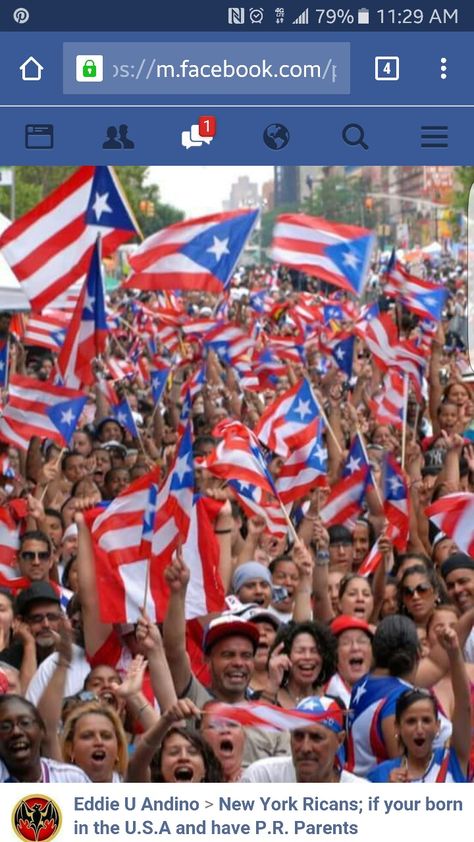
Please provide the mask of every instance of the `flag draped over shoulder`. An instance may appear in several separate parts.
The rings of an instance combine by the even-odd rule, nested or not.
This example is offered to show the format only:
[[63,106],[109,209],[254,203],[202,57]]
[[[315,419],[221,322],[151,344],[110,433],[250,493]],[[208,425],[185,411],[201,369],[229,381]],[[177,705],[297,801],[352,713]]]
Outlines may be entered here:
[[87,395],[75,390],[43,382],[27,377],[14,375],[10,379],[8,401],[0,418],[0,439],[27,451],[32,437],[50,438],[61,446],[68,446],[76,427],[77,422],[87,401]]
[[101,234],[103,256],[109,256],[122,244],[138,233],[138,228],[111,168],[86,166],[81,168],[32,209],[9,226],[0,237],[0,250],[21,285],[33,309],[39,312],[87,273],[96,237]]
[[358,226],[329,222],[323,218],[302,214],[283,214],[278,217],[274,228],[271,255],[274,261],[297,269],[310,275],[316,276],[350,292],[360,293],[364,284],[375,238],[370,230]]
[[154,290],[197,289],[218,293],[223,292],[231,278],[235,266],[257,219],[258,211],[245,209],[213,214],[208,216],[177,223],[150,236],[130,258],[133,273],[125,283],[125,287]]

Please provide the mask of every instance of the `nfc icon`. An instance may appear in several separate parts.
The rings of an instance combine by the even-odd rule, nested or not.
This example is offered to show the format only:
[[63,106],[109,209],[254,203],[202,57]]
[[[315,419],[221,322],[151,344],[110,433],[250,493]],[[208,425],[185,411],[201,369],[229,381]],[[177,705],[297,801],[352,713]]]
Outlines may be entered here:
[[228,7],[228,25],[240,25],[245,23],[245,7]]

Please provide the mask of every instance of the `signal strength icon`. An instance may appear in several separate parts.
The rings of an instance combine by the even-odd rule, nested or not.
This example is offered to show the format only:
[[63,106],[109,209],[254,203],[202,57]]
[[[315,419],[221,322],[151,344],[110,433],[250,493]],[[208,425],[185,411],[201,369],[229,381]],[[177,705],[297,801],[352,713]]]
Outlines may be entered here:
[[309,7],[308,7],[293,21],[293,25],[307,25],[309,22]]

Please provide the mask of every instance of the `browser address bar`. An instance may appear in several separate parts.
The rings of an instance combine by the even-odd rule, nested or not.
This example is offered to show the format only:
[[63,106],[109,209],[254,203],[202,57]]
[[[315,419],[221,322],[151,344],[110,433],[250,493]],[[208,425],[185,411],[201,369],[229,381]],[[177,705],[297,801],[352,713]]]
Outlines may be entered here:
[[256,94],[290,95],[295,94],[321,95],[350,94],[350,44],[346,42],[263,43],[169,42],[119,43],[68,43],[64,43],[64,94],[174,95],[207,94],[243,95]]

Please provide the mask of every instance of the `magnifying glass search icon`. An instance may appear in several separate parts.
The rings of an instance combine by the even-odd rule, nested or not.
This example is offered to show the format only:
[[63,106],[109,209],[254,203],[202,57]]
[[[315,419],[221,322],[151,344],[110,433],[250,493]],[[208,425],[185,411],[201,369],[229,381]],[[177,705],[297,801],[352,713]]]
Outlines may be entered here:
[[360,124],[354,123],[350,123],[345,126],[342,131],[342,136],[343,140],[347,145],[354,146],[362,146],[366,150],[370,149],[368,145],[365,141],[363,128]]

